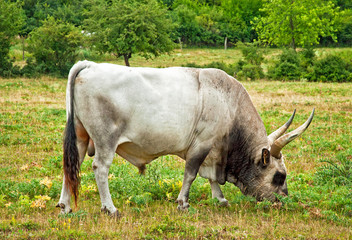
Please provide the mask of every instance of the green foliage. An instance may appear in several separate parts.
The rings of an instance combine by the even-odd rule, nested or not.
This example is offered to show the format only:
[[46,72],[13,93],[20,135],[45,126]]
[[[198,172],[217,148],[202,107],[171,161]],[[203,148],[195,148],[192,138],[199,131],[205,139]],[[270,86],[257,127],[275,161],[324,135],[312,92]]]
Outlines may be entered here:
[[66,76],[70,68],[76,62],[78,55],[78,49],[81,44],[83,37],[79,29],[72,24],[64,22],[65,21],[55,19],[54,17],[50,17],[44,21],[42,26],[32,31],[28,40],[28,51],[32,54],[35,59],[35,63],[32,59],[28,59],[27,65],[23,70],[25,74],[44,73],[55,74],[61,76]]
[[279,55],[278,59],[274,65],[269,68],[268,75],[269,77],[274,79],[297,80],[302,79],[308,81],[335,82],[345,82],[352,81],[352,64],[350,61],[349,53],[336,54],[329,54],[320,58],[317,57],[313,48],[307,48],[297,53],[292,49],[284,49],[281,55]]
[[[228,31],[232,33],[227,33],[231,41],[235,42],[239,41],[246,42],[251,42],[257,38],[257,34],[254,29],[253,21],[255,17],[260,17],[261,15],[260,9],[263,4],[263,0],[222,0],[221,3],[221,8],[223,9],[225,17],[223,27],[224,31],[228,30]],[[234,25],[238,28],[233,29]]]
[[[112,166],[110,170],[110,178],[111,180],[109,184],[111,191],[112,197],[125,199],[125,203],[132,203],[138,205],[145,205],[154,200],[176,200],[177,197],[182,185],[182,169],[173,169],[169,167],[170,161],[174,161],[171,156],[166,156],[149,165],[145,177],[138,174],[135,168],[128,163]],[[94,174],[92,179],[94,182]],[[82,181],[86,181],[85,177]]]
[[323,160],[322,162],[327,164],[319,168],[315,176],[316,178],[316,182],[323,185],[325,184],[329,184],[333,183],[339,186],[352,186],[352,149],[348,149],[347,151],[338,153],[335,160],[327,159],[329,160]]
[[295,50],[297,46],[308,47],[319,43],[320,37],[329,36],[333,38],[336,42],[336,30],[335,21],[338,14],[338,9],[331,1],[311,0],[298,0],[294,1],[288,0],[275,0],[273,1],[265,0],[262,10],[264,17],[259,18],[255,18],[256,30],[259,36],[259,39],[271,45],[282,46],[290,46]]
[[108,2],[101,0],[91,0],[87,2],[91,7],[87,13],[87,19],[84,21],[86,29],[90,32],[90,39],[98,51],[105,53],[110,53],[118,57],[123,56],[125,60],[125,64],[129,67],[129,59],[133,54],[138,53],[146,58],[150,58],[172,50],[174,45],[170,37],[173,26],[172,22],[166,17],[166,9],[155,0],[149,1],[144,0],[140,1],[135,0],[131,1],[123,0],[116,0]]
[[39,27],[42,26],[43,22],[49,17],[52,16],[65,22],[71,23],[77,26],[81,26],[83,19],[83,5],[81,1],[77,0],[72,0],[68,1],[64,0],[35,0],[37,1],[29,0],[21,0],[26,17],[26,21],[22,33],[24,36],[28,36],[30,32]]
[[0,0],[0,76],[5,76],[7,77],[13,75],[14,71],[12,64],[13,60],[10,58],[9,54],[11,42],[16,35],[20,33],[20,29],[24,23],[24,13],[19,2],[12,2],[4,0]]
[[337,21],[338,30],[337,35],[338,44],[344,46],[350,46],[352,43],[352,8],[342,11]]
[[240,60],[237,64],[236,69],[237,67],[237,74],[236,74],[239,78],[240,79],[247,79],[254,80],[259,79],[264,77],[264,73],[262,68],[261,65],[264,60],[263,54],[264,54],[262,50],[258,47],[259,43],[258,42],[250,43],[246,43],[246,44],[239,42],[238,44],[237,42],[237,47],[241,50],[244,60]]
[[352,64],[344,60],[338,55],[327,55],[327,56],[314,62],[313,70],[314,71],[307,76],[310,81],[335,82],[341,82],[352,81]]
[[314,63],[316,59],[316,56],[314,48],[305,48],[300,52],[299,53],[300,59],[300,63],[303,68],[306,69],[312,66]]
[[278,60],[272,69],[269,69],[269,75],[271,78],[278,79],[282,79],[295,80],[299,79],[302,73],[302,69],[300,67],[300,59],[298,54],[292,49],[284,49]]
[[171,13],[172,19],[178,26],[174,34],[175,42],[179,36],[183,43],[191,45],[222,45],[226,37],[230,44],[239,41],[252,41],[256,36],[251,21],[255,16],[258,16],[261,5],[261,0],[252,1],[244,0],[237,1],[231,0],[222,1],[218,4],[212,4],[208,2],[201,1],[177,0],[172,5],[173,9]]
[[223,62],[220,62],[216,61],[208,64],[200,65],[199,65],[195,63],[188,63],[182,66],[186,67],[201,68],[213,68],[220,69],[224,71],[231,76],[234,76],[234,74],[236,71],[235,65],[233,64],[227,64]]

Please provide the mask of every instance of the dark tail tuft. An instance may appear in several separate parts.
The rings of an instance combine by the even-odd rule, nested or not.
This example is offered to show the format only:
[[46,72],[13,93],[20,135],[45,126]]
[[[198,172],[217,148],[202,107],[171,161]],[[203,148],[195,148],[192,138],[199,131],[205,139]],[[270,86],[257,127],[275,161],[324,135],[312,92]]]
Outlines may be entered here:
[[65,184],[69,187],[70,191],[74,196],[75,202],[77,208],[78,191],[80,180],[79,173],[80,169],[79,156],[78,149],[76,143],[77,136],[76,135],[73,116],[72,112],[67,122],[65,131],[64,144],[63,164],[65,179]]
[[67,100],[70,102],[67,102],[67,108],[66,110],[68,114],[64,137],[63,154],[63,164],[65,179],[65,185],[69,187],[71,194],[74,195],[75,203],[77,208],[77,202],[79,190],[80,178],[79,174],[80,168],[79,154],[76,142],[77,138],[74,123],[74,86],[75,80],[77,76],[83,69],[87,67],[90,63],[86,61],[76,63],[71,69],[68,78],[68,83]]

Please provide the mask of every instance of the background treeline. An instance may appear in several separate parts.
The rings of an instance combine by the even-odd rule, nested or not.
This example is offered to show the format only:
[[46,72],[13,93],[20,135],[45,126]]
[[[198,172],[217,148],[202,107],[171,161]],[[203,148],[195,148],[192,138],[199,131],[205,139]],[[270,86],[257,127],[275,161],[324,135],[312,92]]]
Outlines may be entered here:
[[[195,46],[218,46],[223,45],[226,36],[230,44],[236,43],[237,41],[250,42],[258,38],[253,20],[266,14],[261,11],[266,0],[157,0],[168,8],[167,15],[176,25],[173,29],[171,36],[176,43],[180,37],[184,44]],[[90,10],[90,4],[94,2],[92,1],[67,0],[19,0],[25,13],[26,17],[25,24],[22,30],[22,35],[27,36],[34,29],[43,25],[43,21],[52,16],[65,22],[71,23],[78,27],[84,28],[84,20],[88,11]],[[352,43],[352,1],[348,0],[322,0],[322,5],[331,2],[343,13],[336,23],[336,28],[337,42],[335,42],[329,37],[321,39],[320,43],[326,46],[350,46]],[[105,0],[107,3],[115,1]],[[135,1],[125,1],[131,3]],[[286,1],[287,5],[291,1]]]
[[[117,57],[123,57],[127,66],[132,55],[137,53],[147,58],[151,58],[170,51],[176,47],[226,47],[239,46],[244,56],[244,60],[230,66],[221,66],[220,62],[211,65],[234,72],[240,77],[252,79],[267,77],[278,78],[320,80],[314,69],[317,60],[312,49],[306,57],[296,56],[297,61],[286,62],[284,68],[278,63],[281,73],[277,73],[275,69],[264,73],[261,67],[264,59],[259,47],[268,46],[293,48],[295,54],[298,47],[309,49],[316,46],[350,46],[352,42],[352,0],[299,0],[295,1],[285,0],[131,0],[19,0],[15,1],[0,0],[0,76],[22,75],[29,76],[37,73],[52,74],[65,76],[73,63],[77,61],[79,53],[85,58],[91,59],[93,53],[107,53]],[[10,48],[15,45],[22,48],[23,58],[26,62],[22,68],[13,66],[13,59],[9,56]],[[344,66],[345,72],[336,81],[350,81],[351,62],[342,57],[337,60],[326,59],[329,61],[336,61]],[[282,72],[292,71],[288,74]]]

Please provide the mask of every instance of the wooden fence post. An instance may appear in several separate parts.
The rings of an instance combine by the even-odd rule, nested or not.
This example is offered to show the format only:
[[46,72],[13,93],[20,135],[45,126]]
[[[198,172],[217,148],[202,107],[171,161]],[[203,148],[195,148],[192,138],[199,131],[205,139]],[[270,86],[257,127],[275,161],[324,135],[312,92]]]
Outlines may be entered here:
[[181,52],[182,50],[182,45],[181,38],[179,36],[178,39],[180,46]]

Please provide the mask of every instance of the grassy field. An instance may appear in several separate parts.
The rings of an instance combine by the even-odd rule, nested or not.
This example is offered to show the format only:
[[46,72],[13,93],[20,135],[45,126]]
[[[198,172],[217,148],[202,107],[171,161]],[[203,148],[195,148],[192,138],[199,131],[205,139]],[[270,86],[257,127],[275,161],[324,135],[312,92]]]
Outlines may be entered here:
[[[94,159],[87,157],[82,166],[82,181],[78,206],[71,215],[58,216],[59,211],[55,206],[58,201],[62,182],[62,136],[65,124],[65,95],[66,79],[44,77],[35,79],[0,79],[0,239],[208,239],[352,239],[352,99],[352,84],[263,81],[243,82],[264,122],[269,133],[286,122],[293,110],[298,109],[291,129],[297,127],[307,119],[312,109],[316,107],[316,114],[310,127],[301,137],[284,148],[288,171],[288,185],[290,196],[283,200],[283,205],[274,205],[268,202],[257,203],[254,198],[243,196],[237,188],[228,183],[221,187],[231,206],[226,208],[219,207],[217,201],[211,199],[210,187],[207,181],[198,177],[192,186],[190,194],[191,207],[188,212],[178,212],[175,200],[182,185],[184,162],[175,156],[164,156],[147,165],[146,176],[140,176],[137,169],[117,155],[110,170],[110,189],[115,204],[123,215],[120,219],[113,219],[100,212],[100,201],[91,165]],[[130,61],[132,66],[166,66],[179,65],[189,62],[207,63],[213,61],[232,61],[240,58],[239,51],[231,49],[227,51],[211,49],[185,49],[148,62],[137,56]],[[270,55],[275,55],[277,50],[271,50]]]

